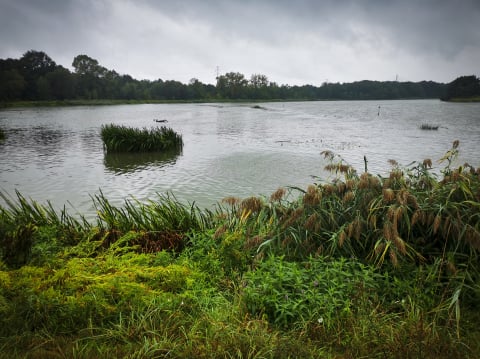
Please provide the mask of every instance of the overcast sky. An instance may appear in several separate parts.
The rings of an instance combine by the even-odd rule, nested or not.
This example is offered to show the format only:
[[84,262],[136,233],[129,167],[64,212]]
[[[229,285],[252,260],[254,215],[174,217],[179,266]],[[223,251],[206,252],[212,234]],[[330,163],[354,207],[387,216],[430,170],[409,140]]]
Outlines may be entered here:
[[31,0],[0,0],[0,58],[19,58],[30,49],[46,52],[56,63],[71,69],[71,63],[76,55],[85,54],[99,61],[102,66],[139,79],[177,80],[186,83],[193,77],[205,83],[215,83],[216,69],[221,74],[232,71],[242,73],[248,78],[255,73],[263,74],[279,84],[299,85],[310,84],[318,86],[325,82],[350,82],[362,80],[390,80],[409,81],[431,80],[441,82],[449,82],[462,75],[480,75],[480,0],[262,0]]

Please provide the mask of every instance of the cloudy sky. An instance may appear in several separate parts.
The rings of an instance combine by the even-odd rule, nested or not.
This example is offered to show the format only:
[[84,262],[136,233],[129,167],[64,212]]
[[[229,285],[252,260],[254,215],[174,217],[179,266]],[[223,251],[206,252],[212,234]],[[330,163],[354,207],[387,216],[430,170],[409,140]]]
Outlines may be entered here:
[[0,58],[17,58],[30,49],[46,52],[56,63],[71,69],[71,63],[76,55],[85,54],[99,61],[102,66],[139,79],[173,79],[186,83],[193,77],[205,83],[215,83],[217,67],[220,74],[232,71],[243,73],[248,79],[252,73],[264,74],[279,84],[301,85],[306,84],[320,85],[324,82],[350,82],[367,79],[384,81],[391,80],[410,81],[430,80],[447,83],[462,75],[480,75],[480,0],[212,0],[0,0]]

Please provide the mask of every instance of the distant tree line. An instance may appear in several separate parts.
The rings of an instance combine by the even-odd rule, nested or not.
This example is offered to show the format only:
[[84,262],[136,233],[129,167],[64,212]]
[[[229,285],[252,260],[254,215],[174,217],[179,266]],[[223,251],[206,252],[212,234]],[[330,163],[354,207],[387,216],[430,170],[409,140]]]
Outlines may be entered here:
[[74,58],[72,64],[73,72],[55,63],[45,52],[30,50],[19,59],[0,59],[0,102],[24,100],[65,100],[78,99],[82,100],[101,99],[154,101],[169,100],[234,100],[238,99],[251,100],[351,100],[390,99],[447,98],[450,94],[450,85],[428,81],[417,82],[377,81],[363,81],[348,83],[324,83],[320,86],[307,85],[299,86],[279,85],[261,74],[253,74],[248,80],[242,73],[230,72],[217,76],[215,85],[205,84],[194,78],[186,84],[173,80],[137,80],[128,75],[121,75],[100,65],[98,61],[86,55],[79,55]]
[[457,99],[466,99],[471,98],[480,97],[480,78],[473,75],[469,76],[462,76],[449,83],[446,90],[446,95],[442,99],[447,101]]

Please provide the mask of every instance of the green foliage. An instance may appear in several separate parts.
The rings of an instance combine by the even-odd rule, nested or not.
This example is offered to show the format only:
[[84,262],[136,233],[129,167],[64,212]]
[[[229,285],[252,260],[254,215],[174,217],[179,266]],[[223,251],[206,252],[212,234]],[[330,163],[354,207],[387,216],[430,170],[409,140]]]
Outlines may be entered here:
[[102,126],[101,135],[105,148],[107,152],[148,152],[157,151],[159,152],[169,150],[181,151],[183,147],[183,138],[170,128],[163,126],[159,128],[147,129],[137,129],[111,124]]
[[0,207],[0,252],[2,260],[10,266],[21,266],[31,260],[43,261],[52,253],[67,245],[71,245],[75,243],[81,232],[87,230],[90,226],[84,218],[75,218],[67,214],[65,207],[59,214],[49,202],[45,207],[34,200],[30,201],[17,192],[17,202],[0,192],[0,198],[6,203],[6,207]]
[[330,99],[357,100],[415,98],[441,98],[445,96],[447,85],[430,81],[412,82],[384,81],[359,81],[351,83],[325,83],[318,87],[310,85],[297,86],[279,85],[269,80],[267,76],[262,74],[252,74],[249,80],[242,73],[232,72],[217,76],[216,85],[202,83],[195,78],[191,79],[188,84],[173,80],[164,81],[160,79],[153,81],[133,79],[130,75],[121,75],[100,65],[99,61],[83,54],[74,57],[72,64],[74,72],[56,64],[48,55],[40,51],[30,50],[19,59],[0,59],[0,102],[29,101],[61,101],[65,104],[80,100],[96,103],[100,100],[123,101],[188,101],[235,100],[321,100]]
[[480,95],[480,79],[473,75],[469,76],[461,76],[455,79],[455,80],[448,84],[444,100],[468,99],[469,98],[478,98]]
[[356,261],[343,259],[337,260],[330,260],[322,258],[316,259],[311,258],[305,262],[287,262],[281,257],[272,256],[263,261],[256,270],[246,273],[244,277],[245,283],[243,298],[246,307],[251,313],[264,315],[273,323],[282,327],[287,327],[295,324],[314,323],[315,322],[327,327],[336,326],[347,315],[356,310],[356,298],[367,292],[375,292],[379,283],[380,276],[374,273],[373,269],[362,265]]
[[173,264],[162,266],[156,264],[156,255],[117,256],[108,254],[94,258],[71,258],[58,268],[25,266],[15,271],[2,272],[2,296],[15,299],[7,305],[8,314],[2,317],[2,335],[10,335],[27,330],[47,330],[51,333],[76,333],[81,330],[118,322],[123,315],[128,315],[134,311],[141,311],[153,301],[162,306],[165,310],[177,308],[189,300],[184,294],[201,275],[184,266]]

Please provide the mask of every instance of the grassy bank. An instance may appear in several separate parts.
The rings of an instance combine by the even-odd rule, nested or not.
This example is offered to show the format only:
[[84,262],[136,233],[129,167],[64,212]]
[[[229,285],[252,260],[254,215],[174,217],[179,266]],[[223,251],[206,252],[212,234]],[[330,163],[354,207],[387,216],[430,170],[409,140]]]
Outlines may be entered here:
[[[174,197],[162,195],[146,203],[129,200],[121,208],[112,206],[102,194],[91,198],[97,210],[97,218],[89,222],[26,199],[19,193],[14,200],[2,195],[6,205],[0,209],[1,266],[0,270],[0,352],[3,357],[139,358],[168,357],[310,358],[314,357],[337,358],[380,357],[393,358],[458,358],[479,357],[478,329],[480,294],[480,170],[469,166],[451,167],[459,149],[457,141],[442,159],[444,167],[439,176],[431,172],[431,159],[403,168],[392,161],[392,171],[385,177],[357,172],[332,153],[323,153],[331,161],[327,167],[336,177],[331,183],[313,184],[306,189],[280,189],[267,198],[227,198],[212,212],[178,202]],[[285,200],[288,191],[297,191],[296,200]]]
[[95,100],[79,100],[39,101],[20,101],[4,102],[0,103],[0,108],[36,107],[56,107],[79,106],[100,106],[141,104],[158,104],[181,103],[208,102],[216,102],[219,100],[208,100],[208,99],[200,101],[174,100],[123,100],[101,99]]
[[480,102],[480,96],[476,96],[474,97],[468,97],[458,98],[454,98],[447,100],[450,102],[459,102],[463,103],[474,102]]
[[0,108],[10,108],[33,107],[57,107],[80,106],[99,106],[122,105],[153,104],[171,104],[194,103],[244,103],[267,102],[286,102],[309,101],[317,101],[319,100],[305,99],[264,99],[260,100],[256,99],[227,99],[215,98],[209,99],[196,100],[114,100],[108,99],[86,100],[72,100],[50,101],[46,100],[40,101],[22,101],[0,102]]

